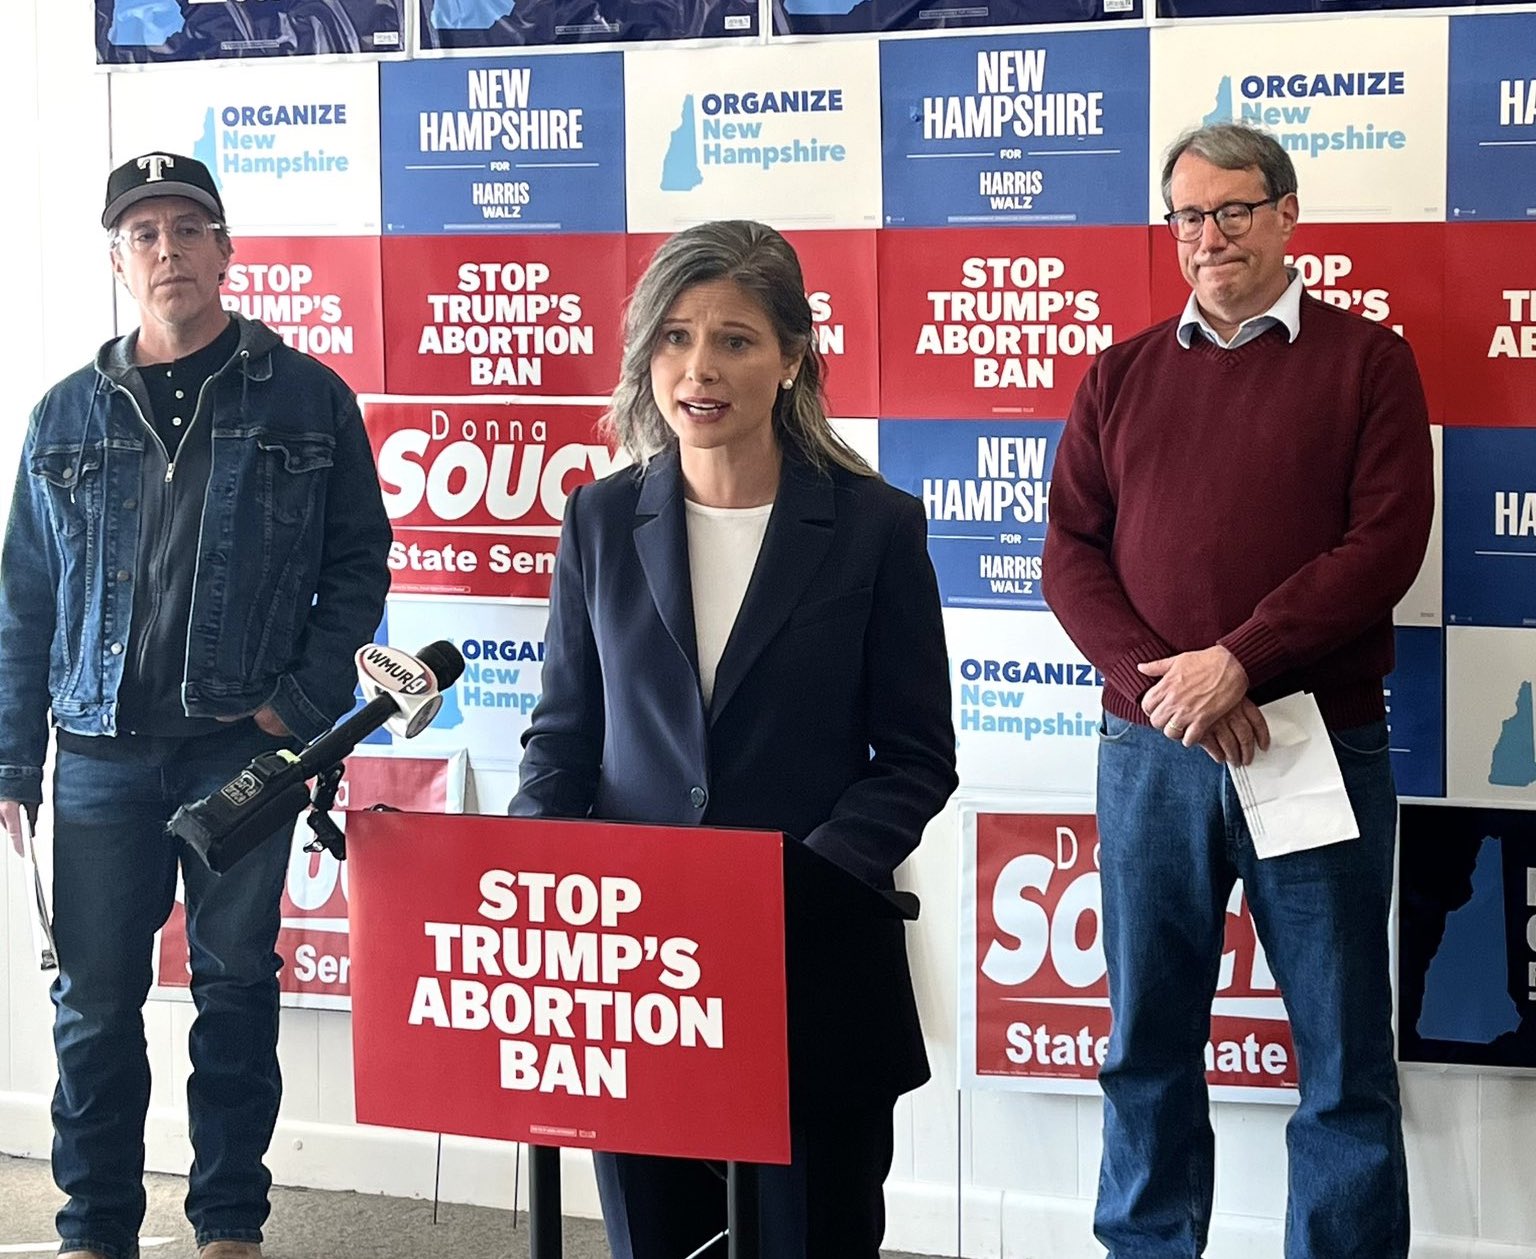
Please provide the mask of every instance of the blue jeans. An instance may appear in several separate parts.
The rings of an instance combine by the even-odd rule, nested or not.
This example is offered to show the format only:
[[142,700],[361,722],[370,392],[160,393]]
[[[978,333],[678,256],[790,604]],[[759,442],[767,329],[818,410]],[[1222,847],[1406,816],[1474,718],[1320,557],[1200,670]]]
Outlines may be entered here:
[[1260,939],[1283,995],[1298,1058],[1301,1102],[1288,1123],[1289,1193],[1284,1246],[1287,1259],[1402,1259],[1408,1248],[1407,1183],[1391,1022],[1388,933],[1397,807],[1384,722],[1333,733],[1333,742],[1361,833],[1357,840],[1259,861],[1228,773],[1198,748],[1187,749],[1154,730],[1106,714],[1099,751],[1098,800],[1105,944],[1113,1027],[1103,1070],[1104,1143],[1094,1232],[1115,1259],[1193,1259],[1204,1252],[1212,1206],[1214,1153],[1203,1059],[1220,962],[1226,902],[1240,876]]
[[142,1012],[150,985],[152,940],[172,909],[178,863],[183,873],[195,1019],[190,1034],[189,1129],[194,1155],[185,1207],[200,1246],[218,1238],[260,1242],[271,1178],[262,1161],[276,1121],[281,1089],[277,1057],[279,959],[275,949],[289,845],[279,838],[260,845],[222,877],[164,829],[176,805],[208,796],[275,741],[249,723],[187,744],[184,754],[167,764],[99,759],[59,750],[54,782],[55,929],[60,971],[52,989],[59,1082],[52,1103],[54,1180],[70,1198],[56,1218],[64,1248],[92,1249],[115,1259],[132,1259],[145,1210],[143,1133],[151,1086]]

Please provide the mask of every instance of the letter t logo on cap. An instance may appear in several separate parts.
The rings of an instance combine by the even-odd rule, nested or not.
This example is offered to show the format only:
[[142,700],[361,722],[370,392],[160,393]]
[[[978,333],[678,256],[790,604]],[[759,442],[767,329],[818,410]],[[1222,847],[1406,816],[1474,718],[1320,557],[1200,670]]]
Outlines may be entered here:
[[158,182],[164,179],[164,169],[175,165],[174,159],[170,156],[165,154],[150,154],[137,159],[137,165],[146,172],[146,182]]

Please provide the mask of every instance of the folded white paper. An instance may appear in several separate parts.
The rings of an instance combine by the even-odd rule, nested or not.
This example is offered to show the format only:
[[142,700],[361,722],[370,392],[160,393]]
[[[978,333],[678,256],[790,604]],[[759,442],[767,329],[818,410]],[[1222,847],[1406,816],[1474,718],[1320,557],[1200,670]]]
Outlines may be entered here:
[[1270,732],[1270,749],[1256,752],[1251,766],[1228,765],[1258,857],[1264,859],[1358,838],[1359,831],[1333,746],[1314,696],[1297,693],[1261,707]]

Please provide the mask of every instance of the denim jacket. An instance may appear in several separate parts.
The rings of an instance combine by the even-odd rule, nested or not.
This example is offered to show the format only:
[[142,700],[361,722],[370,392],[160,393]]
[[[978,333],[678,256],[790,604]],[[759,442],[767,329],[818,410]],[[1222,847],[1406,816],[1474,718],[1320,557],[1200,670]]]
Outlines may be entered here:
[[[236,357],[213,378],[211,470],[201,515],[181,699],[189,717],[233,718],[270,704],[299,739],[307,741],[324,732],[354,701],[353,652],[375,632],[389,581],[386,559],[391,535],[366,434],[353,394],[327,367],[287,347],[262,323],[243,320]],[[140,498],[157,480],[143,477],[146,460],[164,457],[123,377],[132,356],[128,338],[105,345],[94,363],[50,389],[30,417],[0,563],[0,798],[39,802],[49,720],[76,735],[114,736],[133,604],[140,538]]]

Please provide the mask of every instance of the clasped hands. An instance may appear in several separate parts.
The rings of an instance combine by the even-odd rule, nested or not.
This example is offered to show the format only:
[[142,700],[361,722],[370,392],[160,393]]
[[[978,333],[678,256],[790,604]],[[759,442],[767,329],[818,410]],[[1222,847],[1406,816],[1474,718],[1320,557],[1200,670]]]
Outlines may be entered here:
[[1261,711],[1247,696],[1249,683],[1246,671],[1229,650],[1219,645],[1138,665],[1141,674],[1157,679],[1142,698],[1141,705],[1152,726],[1187,747],[1199,746],[1218,763],[1248,766],[1258,750],[1268,750],[1270,733]]

